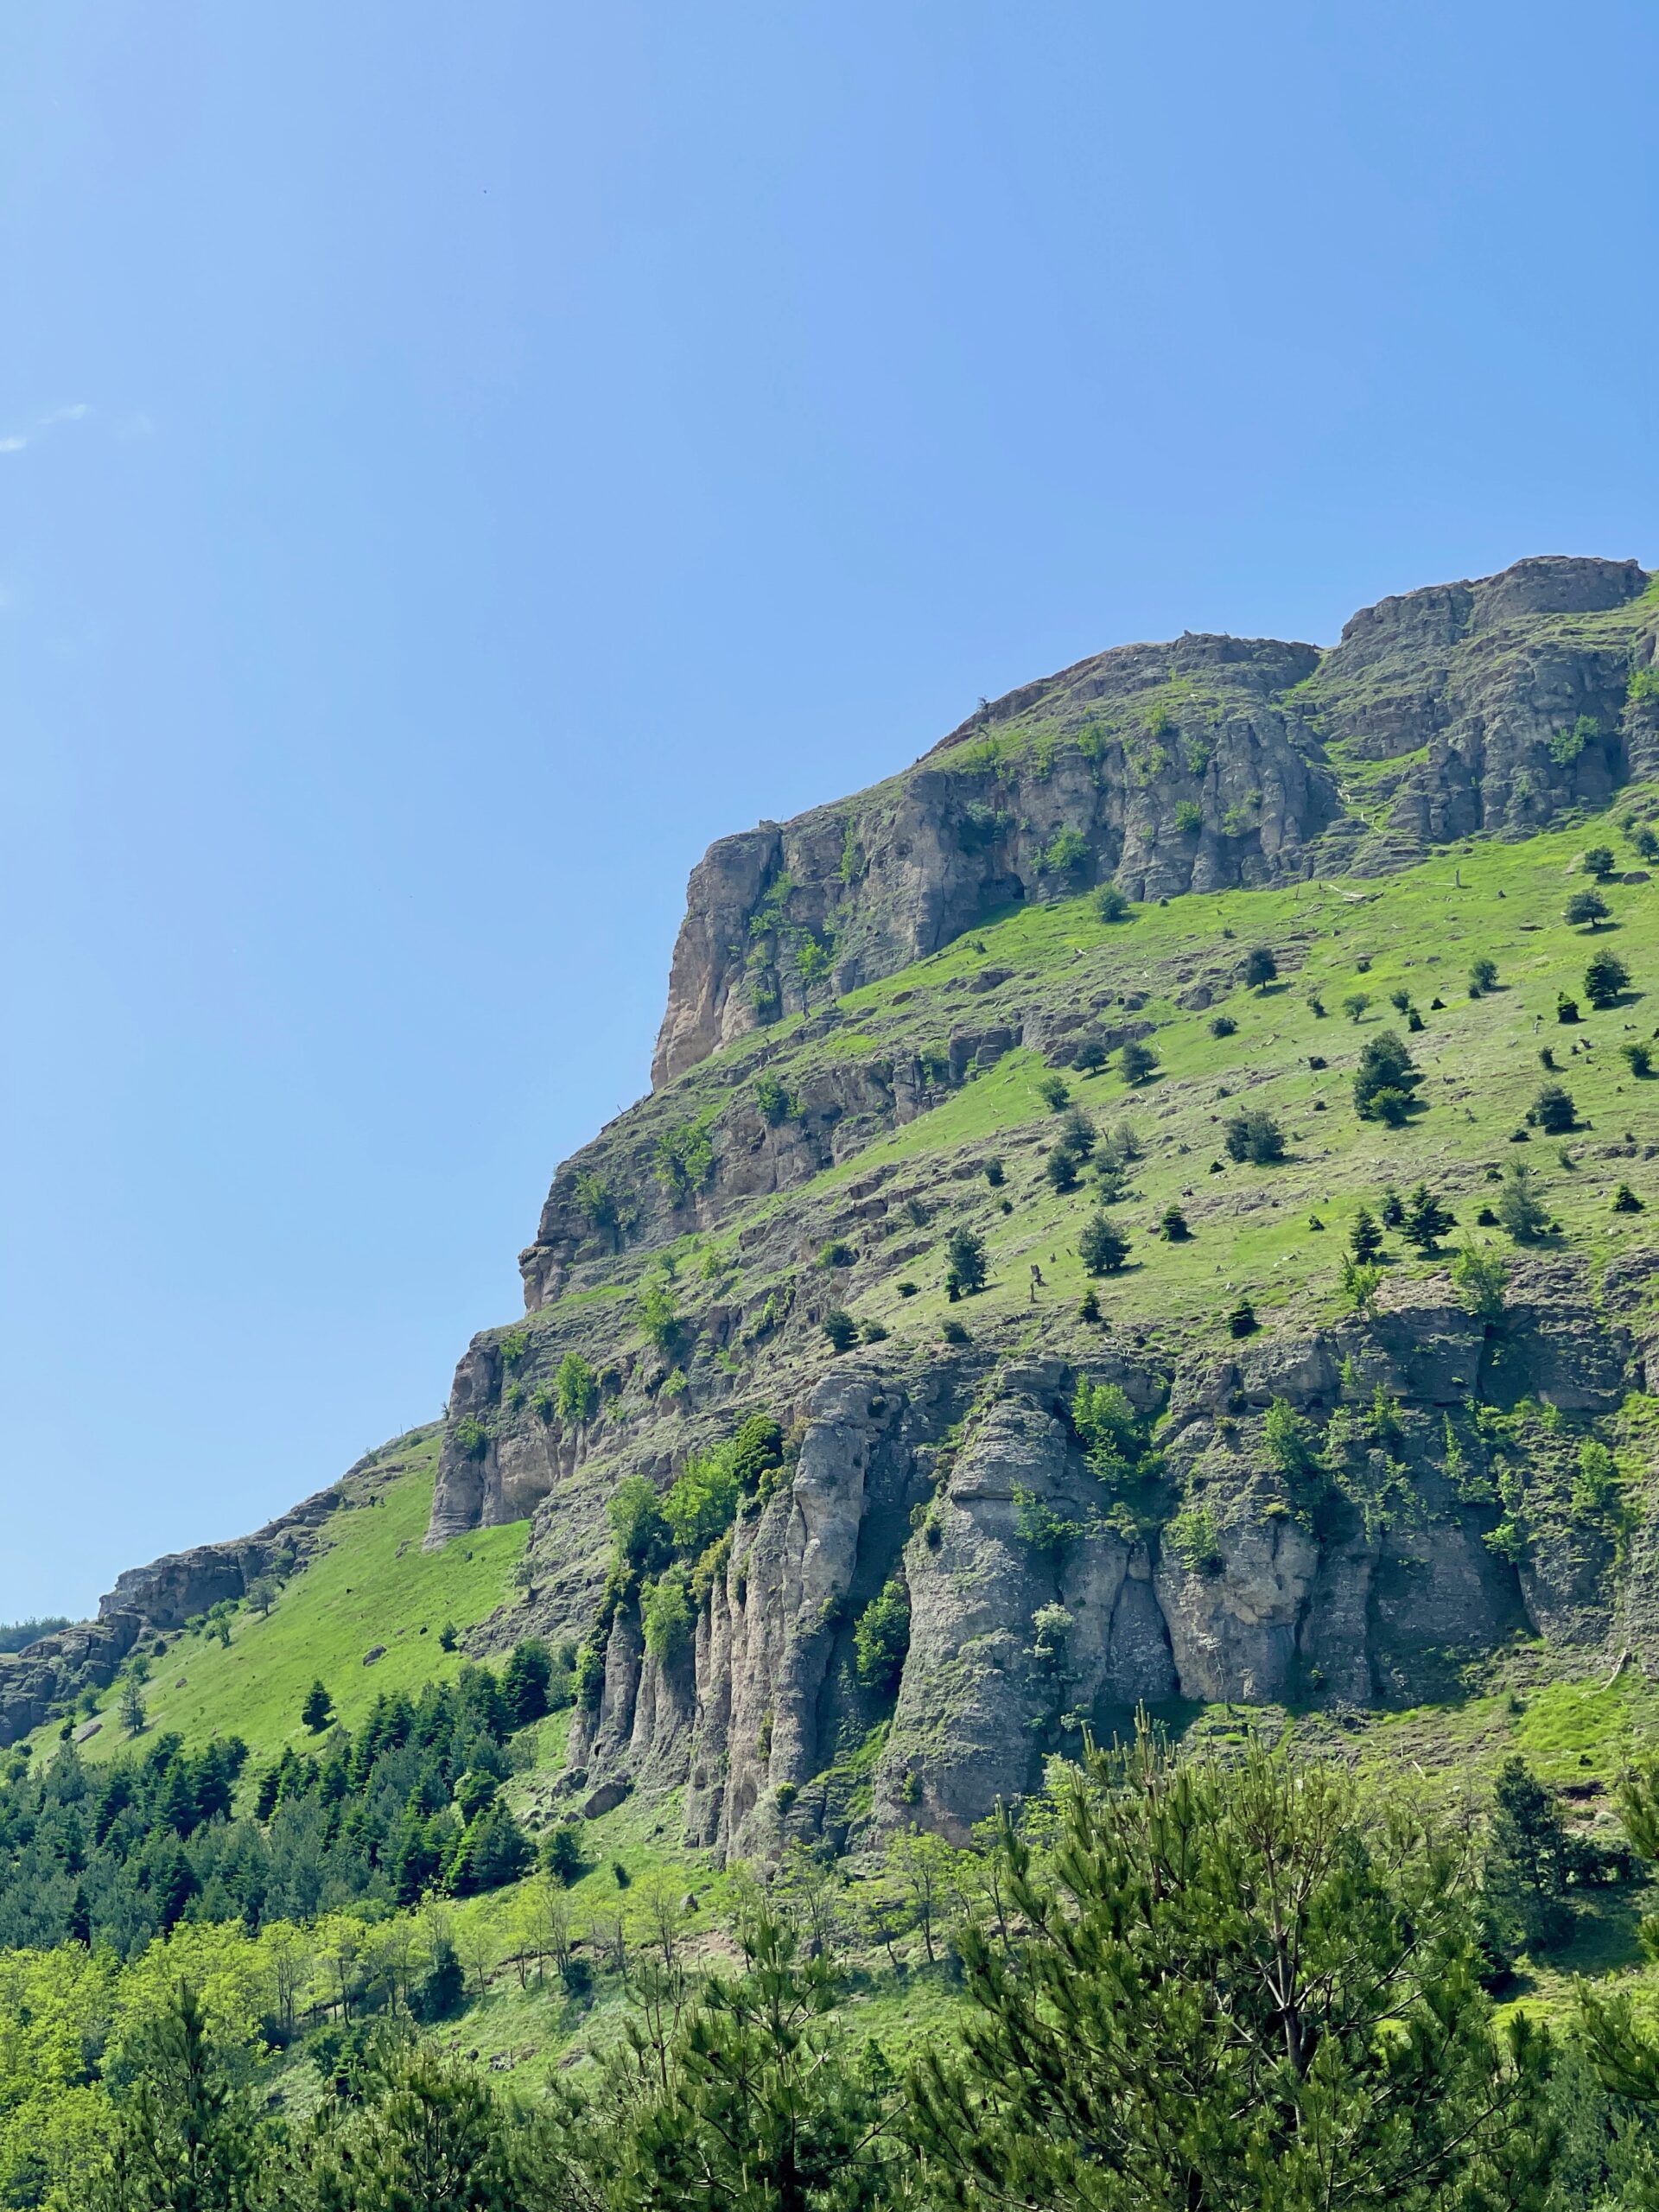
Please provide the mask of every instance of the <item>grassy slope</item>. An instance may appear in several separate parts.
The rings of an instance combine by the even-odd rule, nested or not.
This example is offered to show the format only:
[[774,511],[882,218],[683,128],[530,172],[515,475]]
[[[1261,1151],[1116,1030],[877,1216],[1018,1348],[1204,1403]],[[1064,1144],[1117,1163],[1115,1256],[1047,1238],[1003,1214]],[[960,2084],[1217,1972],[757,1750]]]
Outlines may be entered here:
[[[1153,1141],[1119,1219],[1135,1239],[1135,1266],[1102,1287],[1112,1321],[1153,1325],[1165,1342],[1210,1329],[1238,1288],[1249,1287],[1265,1321],[1333,1312],[1342,1235],[1359,1199],[1427,1176],[1471,1222],[1490,1166],[1527,1158],[1575,1251],[1602,1260],[1625,1237],[1651,1238],[1654,1216],[1612,1217],[1610,1191],[1624,1179],[1659,1204],[1659,1177],[1647,1160],[1600,1157],[1624,1132],[1659,1143],[1659,1087],[1637,1084],[1615,1053],[1619,1041],[1652,1034],[1659,1004],[1640,994],[1659,969],[1659,896],[1654,887],[1610,887],[1617,927],[1590,935],[1559,919],[1584,847],[1602,841],[1636,864],[1610,818],[1518,846],[1474,847],[1384,880],[1188,898],[1103,930],[1084,899],[1023,910],[842,1003],[858,1026],[800,1049],[802,1059],[932,1042],[995,1007],[946,993],[947,985],[995,963],[1077,995],[1146,993],[1135,1019],[1155,1025],[1160,1077],[1132,1094],[1114,1072],[1071,1085],[1102,1122],[1128,1113]],[[486,1531],[433,1555],[422,1553],[436,1441],[424,1434],[391,1447],[364,1480],[385,1502],[344,1510],[330,1526],[331,1549],[291,1583],[267,1621],[238,1613],[228,1650],[195,1637],[178,1639],[146,1691],[152,1724],[188,1737],[238,1732],[260,1758],[304,1736],[297,1713],[306,1686],[321,1674],[350,1725],[383,1688],[411,1688],[459,1664],[436,1647],[442,1620],[466,1627],[499,1603],[528,1533],[524,1526]],[[988,1230],[994,1281],[982,1297],[954,1310],[972,1325],[1026,1309],[1029,1259],[1044,1267],[1046,1305],[1073,1304],[1084,1284],[1074,1243],[1093,1200],[1051,1192],[1039,1158],[1052,1117],[1036,1091],[1039,1057],[1021,1050],[910,1124],[799,1190],[748,1207],[709,1243],[729,1247],[745,1221],[836,1192],[888,1160],[924,1190],[960,1157],[1006,1147],[1013,1214],[1001,1217],[979,1182],[956,1186]],[[1373,1769],[1478,1789],[1507,1751],[1519,1748],[1554,1783],[1610,1779],[1633,1746],[1659,1739],[1659,1696],[1641,1679],[1572,1680],[1567,1663],[1533,1645],[1506,1662],[1497,1687],[1452,1708],[1378,1716],[1355,1749]],[[693,1942],[710,1943],[728,1878],[678,1845],[674,1805],[631,1802],[588,1828],[591,1869],[572,1897],[581,1918],[601,1917],[658,1870],[671,1871],[700,1901]],[[585,2013],[505,1973],[446,2039],[534,2073],[554,2052],[602,2044],[617,2029],[613,1997]],[[1396,985],[1411,989],[1428,1026],[1413,1042],[1429,1111],[1395,1133],[1357,1122],[1348,1078],[1367,1034],[1402,1025],[1386,1001]],[[891,1269],[874,1253],[849,1286],[849,1304],[921,1343],[935,1338],[945,1310],[938,1249]],[[954,2001],[931,1980],[877,1977],[854,2011],[894,2048],[939,2024]],[[1239,1103],[1269,1105],[1294,1134],[1293,1159],[1278,1169],[1210,1168],[1223,1118]],[[1589,1128],[1569,1141],[1567,1167],[1554,1141],[1508,1142],[1544,1077],[1535,1055],[1549,1042]],[[1553,1019],[1557,988],[1578,991],[1586,958],[1602,944],[1618,951],[1637,982],[1624,1006],[1563,1029]],[[1567,1965],[1597,1971],[1630,1961],[1635,1897],[1599,1904]],[[550,1814],[567,1720],[559,1715],[538,1729],[532,1763],[509,1787],[520,1812]],[[1257,942],[1274,947],[1284,978],[1264,996],[1227,987],[1225,977]],[[512,1892],[459,1907],[510,1945]],[[1465,995],[1468,963],[1483,954],[1497,960],[1503,988],[1478,1002]],[[1196,1234],[1189,1246],[1158,1243],[1154,1224],[1178,1197]],[[1222,978],[1211,1007],[1184,1012],[1177,997],[1211,975]],[[621,1297],[626,1284],[588,1280],[569,1302]],[[1338,1009],[1356,988],[1374,1001],[1357,1028]],[[1196,1715],[1200,1734],[1236,1731],[1237,1714]],[[86,1756],[107,1758],[120,1742],[109,1721]],[[1224,1011],[1239,1028],[1218,1041],[1209,1023]],[[923,1289],[901,1301],[895,1284],[908,1276]],[[387,1656],[365,1669],[362,1655],[379,1642]]]
[[[1042,978],[1074,968],[1079,986],[1147,995],[1132,1018],[1155,1025],[1160,1075],[1132,1092],[1115,1072],[1071,1082],[1074,1097],[1103,1122],[1128,1115],[1148,1138],[1148,1155],[1117,1218],[1135,1241],[1133,1265],[1105,1288],[1111,1317],[1155,1323],[1169,1337],[1212,1326],[1223,1295],[1248,1286],[1266,1323],[1292,1300],[1336,1312],[1339,1244],[1358,1203],[1425,1177],[1472,1223],[1489,1167],[1524,1158],[1574,1250],[1601,1262],[1624,1241],[1652,1237],[1650,1220],[1609,1212],[1612,1187],[1628,1179],[1645,1199],[1659,1200],[1659,1179],[1647,1160],[1601,1157],[1610,1141],[1659,1140],[1659,1086],[1637,1084],[1617,1053],[1620,1042],[1652,1037],[1659,1005],[1643,987],[1659,974],[1659,894],[1652,885],[1607,887],[1616,922],[1592,933],[1560,919],[1586,845],[1607,841],[1630,867],[1637,859],[1605,818],[1517,846],[1480,845],[1382,880],[1185,898],[1105,931],[1084,899],[1026,910],[843,1001],[870,1041],[841,1033],[823,1050],[874,1050],[903,1033],[975,1018],[980,1001],[935,1001],[943,986],[991,964]],[[982,1318],[1027,1302],[1030,1261],[1044,1268],[1046,1304],[1075,1300],[1084,1285],[1075,1237],[1092,1204],[1086,1190],[1058,1198],[1043,1179],[1038,1150],[1051,1116],[1035,1090],[1043,1062],[1024,1050],[806,1187],[827,1192],[889,1162],[921,1171],[957,1152],[1013,1143],[1007,1191],[1015,1210],[988,1222],[994,1283],[965,1318]],[[1427,1109],[1403,1131],[1359,1122],[1351,1109],[1351,1073],[1368,1036],[1404,1026],[1388,995],[1409,989],[1427,1026],[1410,1039]],[[931,1337],[944,1315],[941,1255],[917,1260],[885,1281],[857,1279],[851,1310],[882,1319],[899,1337]],[[1225,1117],[1243,1104],[1269,1107],[1293,1133],[1292,1160],[1269,1171],[1227,1163],[1219,1141]],[[1622,1006],[1567,1028],[1554,1020],[1558,989],[1580,996],[1586,961],[1604,946],[1623,957],[1636,984]],[[1541,1084],[1564,1081],[1588,1126],[1567,1141],[1573,1166],[1562,1165],[1558,1141],[1510,1141]],[[1224,983],[1209,1007],[1186,1012],[1175,1001],[1193,977],[1236,969],[1252,944],[1274,948],[1282,978],[1263,995]],[[1155,1225],[1171,1200],[1181,1203],[1194,1234],[1185,1246],[1158,1243]],[[1497,961],[1502,988],[1477,1001],[1467,997],[1468,965],[1482,955]],[[1354,990],[1373,1001],[1356,1026],[1339,1009]],[[1554,1047],[1559,1072],[1548,1076],[1537,1059],[1541,1045]],[[1209,1033],[1219,1013],[1239,1025],[1224,1040]],[[895,1283],[908,1276],[922,1294],[900,1302]],[[773,1210],[800,1203],[798,1191],[762,1203]],[[1103,1009],[1103,1022],[1125,1020],[1121,1003]]]
[[[257,1764],[307,1735],[298,1715],[305,1693],[315,1678],[325,1681],[343,1722],[354,1726],[381,1692],[410,1688],[455,1672],[461,1658],[440,1649],[437,1632],[448,1620],[464,1630],[500,1604],[528,1534],[526,1524],[484,1530],[435,1554],[420,1549],[431,1506],[437,1447],[435,1431],[386,1447],[366,1472],[349,1484],[347,1501],[322,1531],[327,1549],[289,1581],[267,1618],[241,1608],[233,1618],[228,1648],[204,1635],[181,1635],[155,1668],[143,1693],[151,1729],[177,1731],[194,1745],[214,1734],[242,1736]],[[105,1726],[83,1748],[88,1761],[105,1759],[123,1748],[113,1691],[104,1699]],[[366,1667],[364,1656],[379,1643],[385,1656]]]

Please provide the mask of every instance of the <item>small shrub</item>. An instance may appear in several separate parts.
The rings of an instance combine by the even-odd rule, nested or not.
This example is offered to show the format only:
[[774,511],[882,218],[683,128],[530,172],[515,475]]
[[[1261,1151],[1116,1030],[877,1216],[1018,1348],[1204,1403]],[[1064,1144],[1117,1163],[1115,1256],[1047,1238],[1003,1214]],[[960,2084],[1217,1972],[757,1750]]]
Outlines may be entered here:
[[966,1344],[969,1340],[968,1330],[962,1322],[953,1318],[947,1318],[941,1325],[941,1335],[944,1341],[957,1345]]
[[1368,1208],[1362,1204],[1357,1211],[1351,1235],[1350,1249],[1356,1261],[1363,1264],[1376,1261],[1382,1252],[1384,1241],[1381,1227]]
[[1227,1316],[1227,1325],[1230,1335],[1236,1339],[1245,1338],[1258,1332],[1260,1324],[1252,1303],[1248,1295],[1242,1295]]
[[1102,1310],[1096,1292],[1091,1287],[1086,1290],[1079,1302],[1077,1309],[1077,1318],[1085,1323],[1096,1324],[1102,1319]]
[[554,1405],[560,1420],[583,1426],[591,1421],[600,1402],[601,1389],[597,1375],[584,1359],[573,1351],[566,1353],[556,1373],[554,1388]]
[[1164,1241],[1173,1242],[1189,1241],[1192,1234],[1179,1205],[1171,1203],[1166,1208],[1160,1221],[1160,1234]]
[[1478,999],[1496,988],[1498,981],[1498,969],[1496,962],[1489,957],[1480,957],[1471,965],[1468,981],[1468,995],[1473,999]]
[[1050,1110],[1057,1113],[1064,1111],[1071,1103],[1071,1093],[1065,1081],[1057,1074],[1049,1072],[1038,1078],[1036,1084],[1037,1094]]
[[890,1333],[885,1325],[876,1319],[868,1319],[861,1323],[860,1332],[861,1341],[868,1344],[887,1341]]
[[1372,1001],[1370,995],[1363,992],[1354,992],[1346,995],[1341,1002],[1342,1009],[1356,1025],[1359,1022]]
[[851,1348],[859,1339],[859,1325],[851,1314],[841,1308],[832,1308],[824,1317],[821,1325],[823,1334],[833,1351],[838,1355]]
[[1114,884],[1107,883],[1099,887],[1094,894],[1092,903],[1095,916],[1100,923],[1110,925],[1125,922],[1131,918],[1132,910],[1129,902]]
[[1209,1026],[1211,1035],[1217,1039],[1224,1039],[1236,1033],[1237,1027],[1236,1020],[1227,1015],[1219,1015],[1212,1019]]
[[467,1414],[456,1422],[453,1433],[454,1442],[464,1459],[473,1461],[481,1460],[486,1453],[490,1440],[488,1431],[476,1417]]
[[907,1587],[899,1576],[893,1576],[861,1614],[854,1630],[855,1668],[860,1683],[883,1696],[896,1693],[909,1646],[911,1610]]
[[855,1264],[857,1255],[852,1245],[844,1239],[835,1239],[825,1244],[820,1251],[817,1264],[822,1268],[847,1268]]
[[1619,1049],[1632,1074],[1639,1079],[1647,1079],[1652,1075],[1652,1053],[1650,1046],[1646,1043],[1633,1041],[1624,1044]]
[[899,1282],[896,1287],[899,1298],[907,1300],[918,1294],[919,1286],[912,1281],[906,1280]]
[[1177,833],[1183,836],[1197,833],[1203,826],[1203,811],[1200,804],[1192,800],[1181,800],[1177,803],[1174,811],[1173,821]]
[[1563,990],[1558,994],[1556,1003],[1556,1017],[1559,1024],[1573,1025],[1580,1021],[1580,1008],[1578,1001]]
[[1548,1214],[1533,1192],[1529,1171],[1523,1162],[1512,1160],[1506,1173],[1495,1210],[1497,1223],[1516,1242],[1532,1243],[1545,1234],[1548,1227]]
[[1628,1183],[1620,1182],[1612,1196],[1611,1208],[1615,1212],[1627,1214],[1644,1211],[1643,1203]]
[[1214,1515],[1208,1506],[1189,1504],[1175,1516],[1164,1533],[1164,1542],[1189,1573],[1209,1574],[1219,1572],[1224,1563]]

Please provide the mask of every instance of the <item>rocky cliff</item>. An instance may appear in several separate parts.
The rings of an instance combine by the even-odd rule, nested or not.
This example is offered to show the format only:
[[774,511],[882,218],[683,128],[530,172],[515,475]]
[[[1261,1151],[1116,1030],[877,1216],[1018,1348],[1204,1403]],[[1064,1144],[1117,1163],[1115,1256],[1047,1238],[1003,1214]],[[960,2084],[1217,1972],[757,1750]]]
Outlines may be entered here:
[[1420,857],[1432,844],[1474,832],[1522,837],[1659,766],[1654,717],[1627,715],[1628,676],[1653,656],[1655,613],[1636,563],[1548,557],[1524,561],[1493,577],[1390,597],[1352,617],[1335,648],[1202,635],[1113,649],[986,705],[905,773],[857,797],[718,842],[692,873],[652,1073],[659,1085],[749,1030],[912,963],[1016,900],[1069,896],[1109,877],[1134,899],[1155,899],[1322,873],[1374,873]]
[[[1351,1714],[1449,1696],[1516,1637],[1659,1662],[1646,1497],[1658,1254],[1642,1236],[1659,1125],[1618,1047],[1638,1003],[1560,1045],[1581,1109],[1577,1144],[1532,1160],[1555,1217],[1519,1243],[1486,1234],[1536,1086],[1540,1028],[1586,957],[1560,910],[1592,836],[1620,846],[1601,866],[1627,963],[1659,939],[1643,858],[1659,848],[1659,601],[1636,563],[1544,558],[1365,609],[1332,649],[1205,637],[1115,650],[988,706],[902,776],[847,802],[720,842],[694,873],[650,1096],[559,1170],[524,1266],[526,1319],[477,1338],[456,1372],[429,1543],[497,1521],[532,1517],[524,1596],[482,1632],[483,1646],[535,1628],[588,1648],[566,1788],[575,1803],[681,1789],[691,1840],[740,1852],[919,1821],[956,1836],[1034,1781],[1046,1755],[1146,1704],[1278,1703]],[[779,1423],[785,1459],[706,1552],[622,1556],[607,1506],[631,1475],[664,1492],[762,1412]],[[1340,1289],[1343,1243],[1358,1206],[1422,1181],[1492,1258],[1502,1288],[1482,1307],[1452,1281],[1448,1249],[1390,1239],[1376,1288],[1356,1308]],[[1351,1077],[1381,1014],[1408,1030],[1421,1090],[1392,1128],[1356,1117]],[[858,1639],[884,1592],[905,1623],[902,1652],[873,1670]],[[1266,1166],[1222,1137],[1242,1107],[1269,1116],[1284,1144]],[[1098,1217],[1123,1231],[1128,1263],[1091,1274],[1079,1232]],[[979,1241],[987,1281],[947,1287],[953,1230]],[[1103,1390],[1135,1431],[1120,1450],[1089,1426]],[[1122,921],[1084,894],[1109,880],[1135,904]],[[1150,1076],[1118,1069],[1125,1045],[1152,1051]],[[1473,957],[1493,958],[1500,982],[1466,986]]]

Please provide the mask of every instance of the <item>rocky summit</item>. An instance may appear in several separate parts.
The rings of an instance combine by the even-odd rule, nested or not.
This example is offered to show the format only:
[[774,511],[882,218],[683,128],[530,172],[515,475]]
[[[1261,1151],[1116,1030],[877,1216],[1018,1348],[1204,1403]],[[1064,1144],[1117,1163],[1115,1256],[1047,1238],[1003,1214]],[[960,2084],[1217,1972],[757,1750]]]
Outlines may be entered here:
[[[575,1715],[547,1801],[600,1817],[627,1798],[664,1805],[687,1845],[764,1859],[799,1840],[853,1852],[905,1825],[963,1840],[988,1812],[1037,1787],[1047,1757],[1123,1727],[1136,1708],[1275,1707],[1340,1734],[1407,1707],[1472,1695],[1521,1647],[1599,1677],[1659,1667],[1659,1522],[1653,1515],[1659,1385],[1659,1093],[1649,1047],[1659,1020],[1659,589],[1635,562],[1542,556],[1363,609],[1332,647],[1205,635],[1114,648],[988,704],[891,779],[852,798],[721,840],[692,872],[648,1096],[558,1169],[523,1267],[524,1314],[475,1337],[455,1370],[423,1541],[387,1556],[384,1588],[468,1560],[486,1530],[525,1523],[505,1598],[463,1629],[480,1656],[539,1635],[574,1650]],[[10,1741],[109,1682],[127,1654],[267,1579],[304,1577],[327,1515],[375,1501],[372,1462],[270,1529],[124,1575],[94,1624],[0,1659],[0,1713]]]

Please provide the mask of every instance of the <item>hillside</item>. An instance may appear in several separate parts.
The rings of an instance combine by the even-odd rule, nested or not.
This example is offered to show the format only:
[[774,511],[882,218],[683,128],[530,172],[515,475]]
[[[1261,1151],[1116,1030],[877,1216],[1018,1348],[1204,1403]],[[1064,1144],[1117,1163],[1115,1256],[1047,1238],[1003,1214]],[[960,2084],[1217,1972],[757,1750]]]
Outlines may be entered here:
[[[990,1825],[1009,1811],[1049,1879],[1068,1774],[1148,1719],[1222,1806],[1257,1743],[1288,1744],[1355,1778],[1354,1834],[1418,1808],[1459,1839],[1460,1956],[1529,2018],[1577,2020],[1576,1974],[1654,1994],[1643,1830],[1618,1792],[1659,1750],[1659,594],[1634,563],[1543,559],[1364,610],[1333,649],[1205,637],[1115,650],[996,702],[875,791],[719,844],[693,874],[651,1092],[558,1168],[523,1268],[525,1309],[467,1347],[442,1422],[397,1439],[261,1530],[135,1567],[84,1622],[0,1656],[0,2196],[78,2209],[148,2020],[185,1978],[283,2126],[346,2113],[397,2038],[416,2034],[559,2104],[567,2069],[681,2031],[690,1967],[726,1969],[770,1911],[798,1932],[879,2102],[903,2063],[955,2046],[979,1927],[1011,1937]],[[1547,1914],[1501,1903],[1493,1789],[1531,1805],[1559,1873]],[[1630,2112],[1568,2071],[1552,2094],[1634,2145]]]

